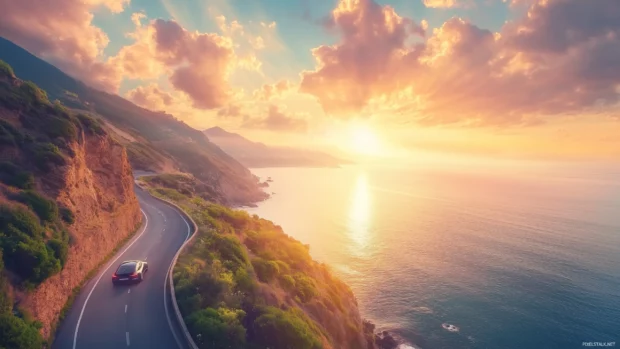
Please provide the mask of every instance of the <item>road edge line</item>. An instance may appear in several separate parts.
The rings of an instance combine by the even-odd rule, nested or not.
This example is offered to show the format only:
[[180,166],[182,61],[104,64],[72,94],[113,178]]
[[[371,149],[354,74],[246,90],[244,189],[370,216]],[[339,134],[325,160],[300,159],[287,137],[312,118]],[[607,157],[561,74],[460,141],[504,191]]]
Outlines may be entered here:
[[[172,304],[179,326],[185,337],[187,342],[191,349],[199,349],[188,330],[177,303],[174,286],[173,275],[173,271],[180,254],[187,245],[191,242],[198,232],[198,227],[194,220],[178,205],[170,201],[153,195],[147,191],[146,192],[154,198],[170,206],[179,212],[180,216],[185,222],[188,227],[188,236],[175,255],[170,265],[167,279],[169,283]],[[171,320],[167,312],[166,312],[173,335],[176,333],[172,327]],[[193,233],[190,234],[191,230],[189,222],[184,218],[188,219],[193,227]]]
[[148,226],[148,217],[144,210],[140,209],[141,213],[143,214],[145,219],[145,223],[144,227],[139,235],[135,237],[131,243],[127,246],[119,253],[117,255],[115,259],[108,263],[107,267],[101,271],[99,276],[88,294],[80,312],[76,326],[74,334],[73,344],[72,348],[76,349],[77,338],[78,334],[79,326],[88,301],[99,282],[108,269],[143,235],[146,230]]

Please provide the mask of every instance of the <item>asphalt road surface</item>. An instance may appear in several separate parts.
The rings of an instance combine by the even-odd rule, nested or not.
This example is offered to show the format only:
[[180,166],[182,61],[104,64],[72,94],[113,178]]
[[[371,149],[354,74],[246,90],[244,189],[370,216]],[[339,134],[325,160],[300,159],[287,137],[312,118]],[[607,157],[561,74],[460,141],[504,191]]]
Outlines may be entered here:
[[[189,226],[182,216],[173,208],[153,198],[137,186],[135,191],[141,205],[143,216],[143,224],[134,237],[99,271],[95,277],[86,283],[60,327],[53,345],[53,349],[117,349],[121,348],[144,349],[171,348],[187,349],[179,328],[173,310],[166,278],[174,255],[188,237]],[[149,270],[140,284],[112,286],[111,276],[122,261],[136,259],[148,261]]]

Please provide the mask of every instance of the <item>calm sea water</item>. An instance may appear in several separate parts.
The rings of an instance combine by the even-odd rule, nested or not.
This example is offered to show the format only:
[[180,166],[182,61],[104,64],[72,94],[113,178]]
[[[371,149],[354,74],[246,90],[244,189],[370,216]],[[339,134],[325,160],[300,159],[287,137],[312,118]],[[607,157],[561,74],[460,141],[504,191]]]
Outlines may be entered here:
[[[414,169],[349,167],[338,169],[257,169],[252,171],[264,179],[270,176],[274,180],[269,190],[275,192],[272,198],[249,211],[280,224],[288,234],[310,245],[314,257],[331,265],[336,273],[350,285],[357,296],[363,316],[420,348],[496,348],[501,349],[582,348],[583,342],[614,342],[620,347],[620,171],[611,168],[570,166],[533,169],[518,174],[513,171],[436,169],[420,167]],[[458,326],[458,332],[449,332],[441,324]]]

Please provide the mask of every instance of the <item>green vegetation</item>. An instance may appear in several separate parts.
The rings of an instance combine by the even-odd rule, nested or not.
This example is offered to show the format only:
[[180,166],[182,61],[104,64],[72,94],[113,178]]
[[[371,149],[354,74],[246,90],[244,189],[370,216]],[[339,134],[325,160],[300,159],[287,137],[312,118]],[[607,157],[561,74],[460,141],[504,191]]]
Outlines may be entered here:
[[15,197],[15,200],[20,202],[30,207],[38,216],[42,221],[47,222],[53,222],[57,220],[59,214],[57,205],[55,201],[46,198],[42,195],[35,191],[31,190],[20,191]]
[[0,181],[7,185],[22,189],[30,189],[34,188],[34,176],[30,172],[22,170],[16,165],[12,163],[8,162],[0,162]]
[[273,307],[266,307],[260,312],[262,313],[254,322],[252,326],[256,343],[265,348],[276,349],[287,349],[291,348],[300,349],[316,349],[323,347],[317,336],[317,330],[312,328],[309,321],[304,320],[305,315],[295,308],[286,311]]
[[[169,191],[160,191],[160,194],[164,196],[173,195],[177,192],[185,196],[178,196],[173,200],[182,200],[186,196],[197,196],[210,201],[221,201],[221,198],[214,188],[201,182],[192,176],[181,174],[161,174],[163,175],[144,177],[142,180],[159,190],[165,189]],[[171,191],[167,189],[173,189]]]
[[101,123],[98,119],[82,113],[78,113],[77,117],[79,121],[87,132],[91,133],[89,134],[103,135],[106,133]]
[[[57,203],[37,190],[51,173],[58,166],[63,166],[72,155],[71,143],[78,141],[78,132],[84,129],[83,123],[58,101],[51,103],[46,93],[31,82],[17,81],[10,67],[0,60],[0,74],[5,78],[0,80],[0,108],[3,112],[0,121],[0,146],[2,150],[3,160],[0,164],[0,348],[39,349],[45,344],[39,332],[41,325],[15,306],[9,287],[21,292],[27,292],[61,270],[67,261],[69,250],[69,236],[64,224],[72,224],[75,218],[68,208],[59,208]],[[7,277],[7,272],[11,273],[11,283]]]
[[325,265],[313,261],[309,254],[309,248],[285,234],[279,226],[244,211],[233,210],[204,200],[191,185],[191,177],[162,175],[142,178],[152,194],[175,202],[189,214],[198,226],[198,234],[181,255],[173,273],[177,301],[190,331],[200,348],[305,349],[317,349],[327,347],[350,349],[372,348],[372,332],[367,333],[358,312],[355,298],[349,287],[333,276]]
[[74,223],[75,221],[75,216],[73,212],[68,208],[64,207],[62,207],[58,209],[61,217],[64,222],[70,225]]
[[192,313],[187,319],[187,323],[191,332],[197,334],[197,345],[199,342],[200,347],[217,349],[236,348],[243,348],[246,343],[246,331],[241,322],[245,314],[242,310],[232,310],[225,307],[220,307],[219,309],[207,308]]
[[66,247],[61,246],[69,243],[52,239],[46,243],[45,230],[40,224],[38,218],[29,210],[16,205],[10,206],[3,203],[0,207],[0,246],[3,252],[3,257],[6,268],[12,271],[22,278],[27,285],[36,285],[55,273],[59,272],[66,256]]
[[0,250],[0,348],[39,349],[43,347],[43,340],[41,334],[39,333],[40,323],[31,320],[22,314],[13,314],[13,302],[8,291],[8,282],[4,274],[4,268],[2,252]]
[[0,61],[0,76],[5,77],[14,77],[15,75],[13,70],[11,66],[5,62],[1,60]]

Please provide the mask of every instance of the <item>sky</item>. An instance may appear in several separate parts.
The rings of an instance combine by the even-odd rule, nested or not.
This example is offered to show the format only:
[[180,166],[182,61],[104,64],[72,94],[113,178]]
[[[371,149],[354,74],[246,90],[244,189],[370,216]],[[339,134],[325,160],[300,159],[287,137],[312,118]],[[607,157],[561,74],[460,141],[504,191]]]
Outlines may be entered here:
[[90,85],[120,95],[146,108],[168,112],[199,130],[217,125],[264,143],[341,150],[362,156],[413,156],[421,152],[508,158],[618,161],[620,155],[620,1],[616,0],[148,0],[0,0],[0,34]]

